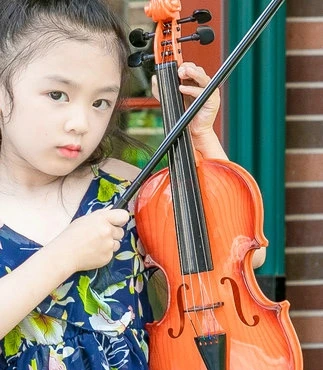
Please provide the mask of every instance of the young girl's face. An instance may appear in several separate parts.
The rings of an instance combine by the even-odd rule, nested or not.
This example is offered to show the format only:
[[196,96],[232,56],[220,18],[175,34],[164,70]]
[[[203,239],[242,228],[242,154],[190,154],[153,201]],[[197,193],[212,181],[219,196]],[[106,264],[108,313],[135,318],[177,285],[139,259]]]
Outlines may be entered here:
[[9,104],[0,107],[4,117],[4,122],[1,127],[2,133],[1,156],[2,160],[8,160],[10,165],[55,176],[65,175],[71,172],[90,156],[99,143],[106,129],[118,97],[121,77],[117,51],[115,46],[107,47],[100,46],[99,42],[82,42],[71,40],[67,40],[58,43],[50,48],[44,53],[36,57],[13,78],[14,107],[11,116]]

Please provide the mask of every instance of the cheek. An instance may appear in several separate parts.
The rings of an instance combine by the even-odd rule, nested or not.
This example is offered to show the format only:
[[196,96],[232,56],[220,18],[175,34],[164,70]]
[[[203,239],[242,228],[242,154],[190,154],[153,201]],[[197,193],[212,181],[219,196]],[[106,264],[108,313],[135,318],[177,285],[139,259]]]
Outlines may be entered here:
[[94,146],[97,146],[102,140],[105,135],[106,131],[106,126],[105,128],[101,127],[101,128],[94,130],[91,135]]
[[107,119],[101,120],[103,119],[97,119],[94,118],[92,121],[88,131],[84,136],[84,140],[86,140],[88,144],[95,148],[101,141],[104,136],[108,126]]

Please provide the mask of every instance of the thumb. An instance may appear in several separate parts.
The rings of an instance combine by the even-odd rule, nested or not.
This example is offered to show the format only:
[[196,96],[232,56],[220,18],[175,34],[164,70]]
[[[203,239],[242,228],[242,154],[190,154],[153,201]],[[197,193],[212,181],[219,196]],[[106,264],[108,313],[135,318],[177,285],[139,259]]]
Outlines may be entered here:
[[126,224],[129,219],[129,215],[128,211],[121,209],[105,209],[106,213],[106,217],[107,219],[112,225],[117,226],[122,226]]

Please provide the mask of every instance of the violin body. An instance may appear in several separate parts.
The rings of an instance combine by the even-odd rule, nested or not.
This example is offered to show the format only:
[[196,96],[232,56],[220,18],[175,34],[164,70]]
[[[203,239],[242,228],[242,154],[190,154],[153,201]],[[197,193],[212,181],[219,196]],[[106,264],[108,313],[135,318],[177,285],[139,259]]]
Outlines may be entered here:
[[[150,370],[184,370],[188,369],[201,370],[209,369],[220,370],[302,370],[302,360],[297,337],[288,315],[289,303],[285,301],[278,303],[271,301],[264,296],[256,281],[252,266],[252,259],[254,250],[268,243],[262,232],[263,214],[261,196],[257,185],[249,173],[236,164],[222,160],[203,160],[197,167],[209,237],[212,257],[215,265],[213,270],[196,274],[183,275],[181,270],[176,237],[173,205],[168,170],[163,170],[152,176],[141,189],[137,199],[135,212],[139,235],[148,253],[146,260],[146,265],[161,265],[166,276],[168,294],[166,311],[161,320],[148,326],[150,336]],[[226,344],[220,347],[214,346],[211,350],[219,353],[207,368],[197,347],[204,345],[209,341],[221,341],[222,336],[226,338]],[[206,340],[201,339],[198,344],[194,344],[194,338],[200,335]]]
[[[168,168],[153,175],[141,186],[135,205],[135,217],[139,236],[147,253],[145,264],[153,270],[161,266],[151,277],[152,284],[158,284],[161,270],[164,275],[163,284],[153,286],[154,298],[153,307],[164,306],[163,311],[148,328],[150,336],[150,349],[149,368],[155,370],[302,370],[302,355],[297,337],[288,315],[289,305],[287,301],[273,302],[263,295],[258,285],[253,271],[252,260],[256,249],[267,246],[267,241],[263,233],[263,207],[261,195],[256,182],[248,172],[238,165],[226,160],[207,160],[199,158],[192,145],[189,129],[185,129],[168,150]],[[157,24],[154,43],[155,66],[164,125],[165,134],[169,135],[185,110],[183,98],[180,93],[177,70],[182,61],[181,40],[187,40],[181,36],[181,27],[188,19],[202,23],[209,18],[205,10],[195,11],[191,17],[180,19],[180,0],[150,0],[150,4],[145,8],[146,12]],[[193,39],[200,39],[203,46],[210,40],[210,28],[205,26],[197,29]],[[147,36],[142,32],[139,45]],[[138,62],[138,53],[132,60]]]

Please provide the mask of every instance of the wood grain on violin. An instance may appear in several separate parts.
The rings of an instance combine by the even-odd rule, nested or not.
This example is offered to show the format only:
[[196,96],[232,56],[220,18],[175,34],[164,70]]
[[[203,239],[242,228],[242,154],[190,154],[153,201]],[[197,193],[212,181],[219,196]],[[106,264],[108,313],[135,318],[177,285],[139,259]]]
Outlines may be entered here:
[[[257,284],[252,266],[252,258],[255,250],[268,244],[263,232],[263,207],[261,195],[256,182],[249,173],[235,163],[223,160],[204,160],[196,156],[192,147],[189,130],[187,128],[168,153],[169,167],[150,177],[141,188],[136,203],[135,214],[138,232],[148,254],[145,262],[148,267],[159,266],[155,281],[157,285],[162,271],[166,290],[165,311],[148,328],[150,336],[150,356],[149,365],[151,370],[301,370],[303,366],[299,342],[289,317],[289,303],[285,301],[277,303],[266,298]],[[154,44],[157,77],[166,135],[184,112],[183,100],[179,92],[177,69],[182,60],[180,42],[185,39],[181,34],[181,28],[188,18],[180,18],[181,3],[176,0],[151,0],[145,13],[157,23]],[[195,21],[204,23],[206,12],[203,8],[201,22],[197,11],[191,18]],[[197,38],[205,36],[197,32]],[[157,293],[163,292],[159,286]]]

